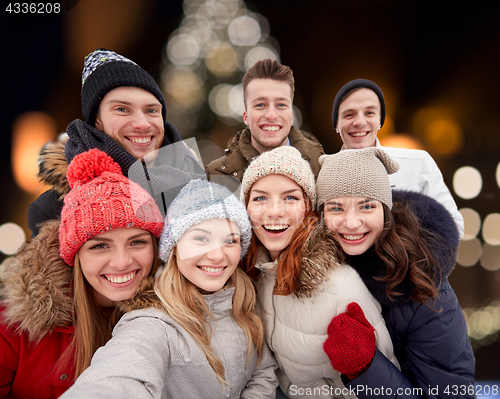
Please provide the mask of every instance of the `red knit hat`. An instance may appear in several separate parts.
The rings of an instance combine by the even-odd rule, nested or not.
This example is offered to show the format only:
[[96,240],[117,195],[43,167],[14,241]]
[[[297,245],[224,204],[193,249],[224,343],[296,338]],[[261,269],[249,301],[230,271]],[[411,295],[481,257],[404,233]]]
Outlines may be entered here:
[[161,212],[152,197],[141,187],[124,176],[119,165],[107,154],[97,149],[92,149],[76,156],[69,165],[67,172],[67,179],[71,189],[64,199],[64,204],[61,214],[61,223],[59,229],[60,255],[68,265],[74,266],[74,257],[84,243],[94,236],[115,229],[123,227],[136,227],[149,231],[157,237],[161,234],[164,222]]

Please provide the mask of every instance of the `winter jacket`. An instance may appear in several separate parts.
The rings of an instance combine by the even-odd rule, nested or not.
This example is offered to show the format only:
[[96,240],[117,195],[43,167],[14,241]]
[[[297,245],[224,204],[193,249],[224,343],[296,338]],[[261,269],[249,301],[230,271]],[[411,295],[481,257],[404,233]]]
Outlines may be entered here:
[[400,167],[399,171],[393,174],[389,175],[390,182],[393,189],[419,192],[435,199],[443,205],[451,214],[457,225],[461,239],[464,233],[464,221],[450,192],[445,183],[441,172],[435,161],[426,151],[414,149],[410,149],[382,147],[377,138],[376,147],[383,149],[388,155],[399,163]]
[[277,379],[275,373],[276,363],[267,346],[258,365],[256,351],[247,364],[247,341],[243,331],[234,320],[231,313],[234,288],[228,288],[204,297],[215,319],[207,318],[211,331],[211,344],[216,353],[223,362],[227,384],[223,392],[221,383],[210,366],[204,352],[187,331],[161,309],[158,301],[154,299],[154,291],[150,288],[149,304],[137,299],[130,309],[136,309],[124,315],[114,329],[112,339],[95,353],[91,365],[78,379],[74,386],[63,395],[62,399],[80,398],[99,399],[120,398],[124,399],[153,398],[205,399],[210,398],[275,398]]
[[[372,248],[363,255],[347,257],[346,261],[358,272],[370,291],[382,306],[384,318],[393,342],[395,353],[401,365],[401,371],[397,370],[380,352],[376,353],[369,369],[355,379],[346,383],[346,387],[367,387],[378,390],[379,395],[394,398],[472,398],[474,381],[475,361],[472,349],[468,339],[467,328],[464,317],[456,296],[447,279],[453,268],[459,241],[457,227],[449,212],[436,200],[416,192],[393,191],[393,202],[408,203],[410,212],[416,215],[420,222],[422,232],[431,232],[434,236],[426,235],[430,251],[439,262],[440,269],[436,279],[438,287],[438,297],[427,305],[410,300],[410,296],[413,286],[408,278],[395,288],[399,294],[393,302],[387,298],[385,284],[374,279],[386,274],[385,266]],[[368,393],[357,390],[358,398],[372,397]]]
[[[232,176],[240,181],[242,180],[243,174],[251,160],[261,154],[251,145],[251,134],[248,128],[237,130],[228,142],[225,151],[225,155],[209,163],[205,168],[209,176],[220,175],[225,175]],[[291,145],[299,150],[303,158],[309,162],[313,171],[315,178],[320,170],[318,159],[324,152],[322,145],[315,136],[308,132],[296,128],[292,126],[288,137]]]
[[53,367],[69,345],[74,333],[72,324],[73,302],[70,286],[73,276],[73,269],[66,265],[59,255],[58,244],[58,221],[49,221],[37,237],[23,247],[2,274],[3,280],[1,289],[2,299],[0,314],[0,398],[19,398],[50,399],[59,397],[71,384],[74,378],[74,364],[64,369],[58,370]]
[[28,225],[34,238],[38,233],[41,221],[60,218],[64,197],[70,189],[66,177],[66,172],[68,165],[75,156],[96,147],[109,155],[120,165],[123,175],[140,185],[153,197],[164,214],[168,206],[186,183],[193,179],[206,178],[205,172],[201,164],[194,154],[180,139],[180,135],[170,123],[165,123],[167,129],[165,134],[162,148],[158,150],[156,159],[153,165],[143,166],[142,162],[136,159],[108,135],[92,126],[80,120],[76,120],[69,124],[66,132],[68,137],[46,145],[39,156],[39,180],[52,187],[30,204],[28,211]]
[[294,294],[285,296],[272,294],[276,279],[276,262],[269,262],[263,253],[259,253],[257,266],[261,271],[257,281],[257,289],[267,343],[274,353],[279,365],[278,376],[281,390],[291,398],[312,398],[353,397],[348,395],[335,395],[345,389],[339,372],[334,370],[329,359],[322,348],[327,336],[327,329],[333,317],[346,311],[347,304],[357,302],[361,307],[370,323],[374,326],[377,340],[376,347],[397,365],[390,338],[381,314],[381,307],[369,292],[357,273],[350,266],[336,262],[335,251],[331,232],[323,228],[316,228],[303,246],[300,282]]

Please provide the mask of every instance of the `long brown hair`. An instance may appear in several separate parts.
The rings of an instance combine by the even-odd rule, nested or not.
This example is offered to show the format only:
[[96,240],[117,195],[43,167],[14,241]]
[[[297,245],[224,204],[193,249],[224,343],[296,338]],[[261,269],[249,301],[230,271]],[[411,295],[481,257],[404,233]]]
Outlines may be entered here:
[[[188,332],[201,348],[205,354],[210,365],[222,385],[225,386],[224,369],[223,363],[213,351],[211,347],[211,335],[210,326],[207,322],[206,317],[213,317],[202,294],[195,285],[185,278],[179,270],[177,264],[176,257],[173,250],[163,270],[155,283],[154,289],[161,302],[166,313]],[[235,321],[242,329],[246,336],[248,349],[247,362],[251,361],[251,357],[256,347],[259,362],[262,356],[264,344],[264,334],[262,324],[254,309],[256,300],[255,288],[253,282],[238,266],[229,280],[235,288],[231,313]]]
[[[93,289],[84,276],[79,259],[78,254],[75,257],[73,281],[74,305],[74,325],[75,331],[71,343],[59,360],[56,366],[58,370],[62,370],[72,363],[75,364],[75,380],[90,364],[93,355],[98,348],[105,345],[111,337],[112,330],[120,318],[124,314],[115,307],[110,314],[97,303]],[[155,256],[154,262],[149,275],[153,275],[156,271],[161,263],[161,261],[158,256],[158,245],[156,237],[152,236],[153,249]]]
[[[282,251],[277,260],[278,264],[277,269],[276,282],[274,287],[273,294],[278,295],[289,295],[295,292],[296,287],[300,280],[300,276],[302,267],[302,248],[307,239],[320,220],[318,214],[313,208],[311,200],[306,195],[302,189],[305,203],[305,214],[302,223],[302,228],[297,230],[292,237],[290,244]],[[259,273],[258,269],[255,266],[257,262],[257,255],[259,248],[265,248],[258,238],[253,233],[248,253],[242,262],[247,272],[255,281]],[[249,193],[245,198],[247,206],[249,201]]]

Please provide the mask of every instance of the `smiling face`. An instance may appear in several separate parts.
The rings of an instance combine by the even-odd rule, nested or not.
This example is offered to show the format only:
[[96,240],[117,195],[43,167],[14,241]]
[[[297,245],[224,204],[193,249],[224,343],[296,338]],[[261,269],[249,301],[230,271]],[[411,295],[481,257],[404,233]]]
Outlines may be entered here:
[[101,101],[96,118],[95,126],[105,133],[124,148],[133,156],[138,159],[161,147],[164,136],[164,123],[162,113],[162,105],[154,95],[143,89],[136,87],[118,87],[108,92]]
[[377,133],[380,128],[381,112],[380,101],[377,96],[372,90],[366,88],[362,88],[352,92],[339,106],[337,126],[337,130],[340,134],[346,149],[358,149],[370,147],[376,144]]
[[239,263],[241,251],[240,236],[240,230],[237,224],[227,219],[210,219],[194,225],[184,233],[177,243],[174,253],[176,257],[177,266],[185,278],[200,289],[207,292],[214,292],[220,290],[231,276]]
[[155,258],[152,234],[146,230],[134,227],[122,227],[97,235],[85,242],[78,252],[79,260],[83,274],[94,290],[95,296],[99,305],[106,307],[113,306],[116,301],[129,299],[135,294],[142,280],[149,275]]
[[384,224],[384,214],[382,202],[361,197],[341,197],[326,201],[324,207],[324,217],[327,228],[335,233],[335,238],[342,248],[345,253],[349,255],[359,255],[364,253],[375,243],[375,239],[382,229]]
[[244,122],[249,126],[251,133],[251,142],[253,147],[257,149],[260,153],[286,144],[287,140],[293,121],[292,96],[292,90],[289,84],[284,81],[269,79],[253,79],[247,86],[245,94],[245,111],[243,115]]
[[290,243],[294,234],[302,225],[306,210],[306,202],[302,188],[294,181],[286,176],[273,174],[264,177],[255,182],[249,193],[249,200],[247,206],[247,210],[252,224],[253,232],[270,253],[272,259],[275,260],[280,254]]

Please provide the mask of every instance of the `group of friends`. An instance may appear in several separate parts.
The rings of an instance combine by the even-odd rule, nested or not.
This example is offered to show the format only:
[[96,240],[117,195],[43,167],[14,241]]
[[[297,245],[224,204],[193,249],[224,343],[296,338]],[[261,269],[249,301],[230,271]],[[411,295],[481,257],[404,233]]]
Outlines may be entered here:
[[[40,178],[51,187],[30,205],[27,215],[32,238],[23,246],[2,275],[0,311],[0,397],[11,398],[356,398],[383,396],[394,398],[446,398],[454,386],[459,398],[473,398],[475,362],[463,314],[448,278],[454,266],[464,222],[435,162],[426,151],[382,147],[376,136],[387,115],[383,93],[376,84],[363,78],[346,83],[335,96],[332,115],[333,127],[345,143],[339,153],[326,155],[317,137],[293,126],[294,77],[290,68],[272,60],[260,60],[243,76],[244,121],[247,126],[232,136],[222,157],[203,166],[168,119],[164,98],[155,80],[136,63],[112,51],[100,49],[85,57],[81,98],[84,120],[75,120],[67,127],[67,136],[45,146],[40,156]],[[221,184],[221,176],[241,183],[238,189]]]

